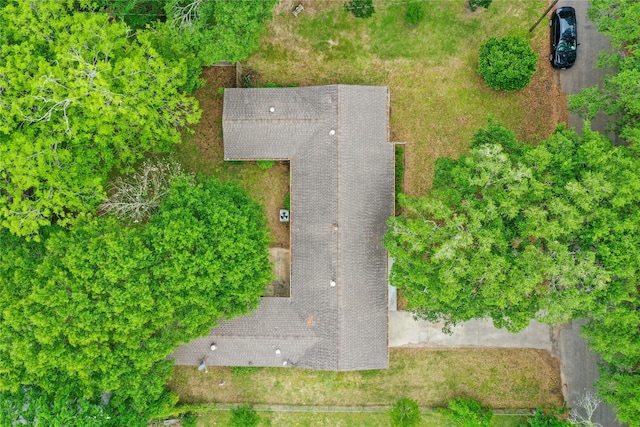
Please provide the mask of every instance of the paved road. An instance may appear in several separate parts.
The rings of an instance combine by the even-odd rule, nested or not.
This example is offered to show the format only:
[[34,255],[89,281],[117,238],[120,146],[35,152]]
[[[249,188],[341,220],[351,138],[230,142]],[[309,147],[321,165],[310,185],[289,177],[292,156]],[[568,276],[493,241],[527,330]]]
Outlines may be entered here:
[[[561,370],[565,397],[569,407],[575,407],[576,399],[587,391],[596,392],[592,385],[598,378],[597,367],[599,356],[590,351],[580,333],[580,328],[586,321],[579,320],[566,325],[560,330],[558,343],[561,365]],[[617,427],[621,426],[612,410],[608,405],[601,403],[594,413],[592,420],[599,423],[604,427]]]
[[[561,87],[568,94],[574,94],[579,93],[581,89],[601,84],[605,75],[613,71],[595,67],[600,51],[612,49],[608,38],[597,32],[597,26],[586,17],[589,4],[589,0],[562,0],[557,6],[573,6],[576,11],[578,26],[578,40],[580,44],[576,63],[571,69],[559,71]],[[592,385],[598,377],[597,368],[598,356],[590,352],[585,342],[580,336],[580,327],[585,322],[577,321],[565,326],[560,329],[558,343],[563,381],[565,385],[565,397],[570,407],[575,407],[576,399],[587,390],[595,391]],[[604,427],[616,427],[621,426],[609,405],[601,404],[594,414],[593,420],[600,423]],[[612,120],[603,114],[599,114],[592,122],[592,128],[606,134],[608,123]],[[570,114],[570,126],[574,127],[580,132],[582,128],[582,120],[574,114]],[[608,136],[616,143],[622,142],[616,135],[609,133]]]
[[[564,0],[559,2],[557,6],[573,6],[576,11],[578,27],[577,31],[579,43],[577,61],[572,68],[559,71],[562,90],[568,94],[578,94],[581,89],[601,84],[605,75],[613,71],[609,69],[603,69],[595,67],[600,51],[612,49],[608,38],[597,32],[597,26],[587,18],[587,12],[589,5],[589,0]],[[612,120],[601,112],[592,122],[592,128],[606,134],[608,123]],[[574,114],[570,114],[570,126],[574,127],[580,132],[583,124],[581,119]],[[623,142],[614,133],[608,133],[609,137],[617,143]]]

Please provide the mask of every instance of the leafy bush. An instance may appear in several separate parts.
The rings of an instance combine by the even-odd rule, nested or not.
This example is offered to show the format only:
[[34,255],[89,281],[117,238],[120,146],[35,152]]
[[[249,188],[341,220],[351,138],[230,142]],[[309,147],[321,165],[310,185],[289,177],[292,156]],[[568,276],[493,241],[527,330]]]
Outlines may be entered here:
[[187,413],[181,420],[181,423],[182,427],[196,427],[197,425],[197,418],[195,414],[190,412],[191,413]]
[[488,8],[492,2],[492,0],[469,0],[469,5],[471,10],[473,11],[477,10],[478,7]]
[[394,407],[390,412],[391,424],[394,427],[408,427],[417,426],[421,420],[421,414],[417,402],[414,400],[406,398],[402,398],[397,401]]
[[236,427],[254,427],[258,425],[260,418],[256,412],[252,405],[244,404],[246,405],[241,405],[236,408],[231,410],[231,418],[230,422],[231,426]]
[[269,169],[275,165],[275,161],[273,160],[260,160],[256,161],[257,165],[262,169]]
[[373,4],[373,0],[350,0],[344,4],[346,10],[352,13],[355,17],[360,18],[366,18],[370,17],[374,14],[375,10]]
[[425,14],[422,2],[413,2],[407,4],[406,12],[405,17],[406,22],[410,25],[416,25],[423,21]]
[[472,399],[463,398],[459,398],[448,401],[448,409],[444,413],[444,417],[452,422],[457,427],[490,427],[493,415],[493,411],[489,408],[484,407],[478,402]]
[[492,37],[483,44],[480,49],[478,71],[484,78],[488,86],[494,89],[513,91],[523,88],[529,84],[532,76],[535,71],[538,57],[526,40],[513,36],[508,36],[501,39]]
[[572,426],[569,422],[560,420],[556,418],[555,413],[547,414],[538,407],[535,412],[533,417],[527,419],[527,424],[521,424],[521,427],[557,427]]

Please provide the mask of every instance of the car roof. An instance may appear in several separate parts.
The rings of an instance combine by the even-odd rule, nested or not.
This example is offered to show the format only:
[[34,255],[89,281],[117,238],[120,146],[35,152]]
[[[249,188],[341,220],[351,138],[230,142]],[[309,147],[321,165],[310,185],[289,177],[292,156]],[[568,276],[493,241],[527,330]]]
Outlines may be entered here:
[[[572,7],[567,6],[556,9],[555,14],[559,17],[560,33],[565,37],[568,35],[575,38],[576,36],[576,22],[575,9]],[[569,34],[565,33],[569,29]]]

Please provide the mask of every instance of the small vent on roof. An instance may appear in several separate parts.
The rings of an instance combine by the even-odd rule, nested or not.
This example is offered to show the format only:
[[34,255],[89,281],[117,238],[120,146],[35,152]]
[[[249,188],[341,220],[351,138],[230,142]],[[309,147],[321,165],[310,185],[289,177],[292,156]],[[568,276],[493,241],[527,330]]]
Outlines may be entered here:
[[215,343],[211,343],[210,348],[211,351],[215,351],[217,349],[217,345]]
[[333,136],[334,134],[335,136],[336,131],[333,129],[332,128],[329,132],[329,135]]
[[278,348],[275,349],[275,354],[277,355],[281,354],[281,350]]
[[333,287],[337,286],[336,285],[336,281],[335,280],[331,280],[330,282],[330,286]]
[[271,106],[269,109],[270,114],[271,113],[274,113],[275,111],[275,107]]

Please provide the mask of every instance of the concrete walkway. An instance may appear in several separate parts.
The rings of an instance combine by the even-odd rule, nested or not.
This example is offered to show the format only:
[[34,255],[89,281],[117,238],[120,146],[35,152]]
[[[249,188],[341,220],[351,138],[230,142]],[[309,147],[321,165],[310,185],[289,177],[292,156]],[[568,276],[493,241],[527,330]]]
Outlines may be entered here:
[[389,311],[389,347],[396,347],[408,346],[413,347],[496,347],[533,348],[546,350],[557,357],[553,329],[546,325],[536,322],[531,322],[530,326],[518,334],[512,334],[503,329],[496,329],[490,320],[473,320],[460,324],[453,328],[453,334],[449,335],[442,332],[443,323],[432,323],[422,320],[414,320],[411,312],[401,311]]

